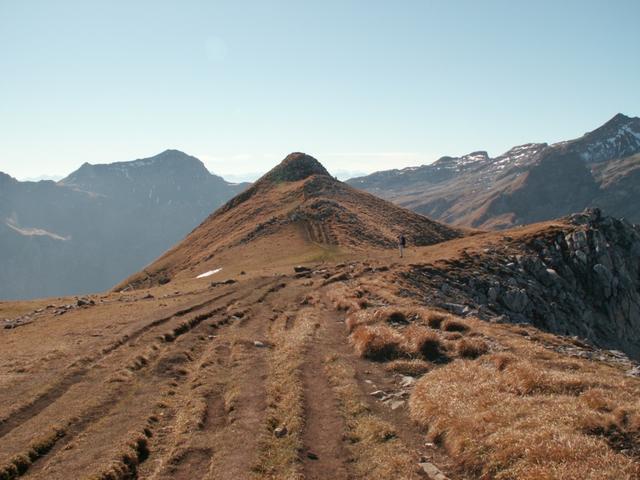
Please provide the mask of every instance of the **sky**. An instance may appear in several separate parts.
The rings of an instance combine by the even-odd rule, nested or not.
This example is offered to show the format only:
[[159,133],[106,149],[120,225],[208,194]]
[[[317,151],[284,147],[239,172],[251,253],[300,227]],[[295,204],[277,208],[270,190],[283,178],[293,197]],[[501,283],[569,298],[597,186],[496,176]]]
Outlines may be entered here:
[[267,171],[292,151],[303,151],[318,158],[329,170],[342,175],[425,164],[445,155],[460,155],[480,149],[497,156],[517,144],[575,138],[607,121],[618,112],[640,116],[640,28],[640,1],[408,0],[240,1],[0,0],[0,170],[20,179],[51,175],[64,176],[85,163],[107,163],[148,157],[173,147],[200,158],[211,171],[236,180]]

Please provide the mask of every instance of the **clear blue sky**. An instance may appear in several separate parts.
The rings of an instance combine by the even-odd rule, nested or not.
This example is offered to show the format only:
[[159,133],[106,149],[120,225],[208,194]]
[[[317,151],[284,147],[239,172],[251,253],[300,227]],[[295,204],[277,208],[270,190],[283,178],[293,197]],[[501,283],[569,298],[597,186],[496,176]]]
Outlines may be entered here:
[[443,155],[458,155],[482,148],[494,156],[521,142],[570,139],[598,126],[618,112],[640,115],[640,0],[482,1],[234,1],[0,0],[0,169],[19,178],[68,173],[84,162],[101,163],[148,157],[170,147],[201,157],[212,171],[223,174],[266,171],[290,151],[302,150],[315,156],[331,170],[367,171],[428,163]]

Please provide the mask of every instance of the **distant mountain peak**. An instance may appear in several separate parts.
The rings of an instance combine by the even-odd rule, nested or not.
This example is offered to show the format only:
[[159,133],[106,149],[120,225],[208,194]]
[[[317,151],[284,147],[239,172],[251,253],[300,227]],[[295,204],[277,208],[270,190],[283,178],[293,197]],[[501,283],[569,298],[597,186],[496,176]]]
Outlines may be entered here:
[[640,118],[618,113],[605,123],[577,138],[554,143],[528,143],[515,146],[497,157],[487,158],[483,152],[474,152],[458,157],[443,157],[429,165],[377,172],[367,176],[349,180],[348,183],[426,215],[448,223],[481,228],[501,228],[560,217],[570,212],[581,210],[587,206],[599,206],[616,215],[623,215],[632,222],[639,222],[637,205],[640,191]]
[[631,117],[625,115],[621,113],[618,113],[602,126],[610,125],[619,124],[625,124],[634,119]]
[[590,135],[601,134],[608,135],[619,130],[629,126],[633,126],[640,129],[640,118],[636,117],[630,117],[625,115],[621,113],[616,114],[616,115],[599,127],[588,133],[585,135]]
[[489,158],[488,152],[483,150],[478,150],[480,151],[475,151],[470,153],[466,155],[463,156],[465,157],[482,159],[480,158]]
[[150,166],[155,164],[164,163],[174,164],[186,162],[201,165],[203,165],[200,160],[179,150],[172,149],[168,149],[160,153],[151,157],[135,160],[131,162],[119,162],[116,164],[130,164],[133,166]]
[[630,117],[619,113],[601,126],[577,139],[558,144],[580,155],[583,160],[589,163],[605,162],[616,158],[620,158],[640,152],[640,117]]
[[167,149],[162,152],[161,153],[156,155],[156,157],[175,155],[189,157],[191,156],[187,154],[186,153],[176,149]]
[[64,185],[75,185],[88,190],[95,186],[95,181],[107,181],[106,178],[125,180],[129,182],[133,182],[132,176],[140,177],[177,176],[194,179],[201,178],[206,178],[212,175],[200,160],[181,151],[169,149],[151,157],[138,159],[130,161],[123,161],[106,164],[93,164],[86,162],[78,169],[59,182]]
[[318,160],[311,156],[301,152],[295,152],[290,154],[278,165],[266,174],[260,180],[261,183],[268,182],[293,182],[303,180],[314,175],[331,176],[322,164]]

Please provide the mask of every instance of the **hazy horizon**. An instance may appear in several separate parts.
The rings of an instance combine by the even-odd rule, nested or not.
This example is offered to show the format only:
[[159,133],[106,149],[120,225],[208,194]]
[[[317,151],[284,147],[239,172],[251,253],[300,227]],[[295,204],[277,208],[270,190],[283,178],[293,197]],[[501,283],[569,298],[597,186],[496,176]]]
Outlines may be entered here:
[[[202,158],[196,157],[203,162],[211,174],[217,175],[222,177],[227,181],[232,183],[253,182],[263,175],[283,159],[285,155],[279,159],[274,159],[273,163],[265,167],[265,170],[239,173],[232,171],[222,173],[212,170],[207,164],[208,162]],[[405,165],[382,167],[381,169],[359,170],[354,170],[345,168],[329,169],[332,174],[336,176],[339,180],[346,180],[370,174],[377,171],[423,165],[431,163],[446,155],[445,153],[427,162],[417,163],[410,163]],[[35,182],[45,180],[59,181],[78,169],[82,165],[79,165],[66,173],[46,173],[34,176],[17,177],[8,172],[0,170],[0,172],[6,173],[14,177],[20,181],[31,181]],[[159,151],[141,158],[121,159],[104,162],[104,164],[126,161],[133,161],[155,156],[163,152]],[[517,145],[513,145],[500,152],[488,152],[490,156],[496,156],[505,152],[510,148]],[[578,137],[587,132],[586,131],[567,138],[557,140],[560,141],[567,140]],[[472,153],[472,151],[459,154],[461,155]],[[590,129],[592,130],[600,126],[600,124]],[[353,155],[367,155],[365,154],[350,154]],[[183,153],[191,155],[188,151]],[[320,158],[321,163],[326,163]],[[539,143],[545,143],[543,139]],[[473,151],[478,151],[483,149],[477,149]],[[372,156],[377,156],[374,154],[368,154]],[[608,119],[601,124],[603,124],[610,119]],[[555,142],[546,142],[550,144]],[[391,156],[388,159],[393,160]],[[88,163],[94,163],[89,160]],[[625,114],[624,112],[617,112]]]
[[640,113],[640,94],[634,81],[640,72],[640,57],[628,54],[629,46],[640,44],[640,33],[634,24],[640,13],[638,1],[542,2],[406,2],[400,6],[377,2],[325,2],[318,6],[285,1],[273,4],[190,1],[178,5],[162,2],[113,2],[98,6],[70,0],[53,3],[0,1],[0,57],[4,61],[0,82],[0,170],[20,179],[67,175],[84,163],[108,163],[152,156],[170,147],[200,158],[211,172],[236,180],[260,175],[293,151],[305,151],[322,161],[330,171],[370,172],[429,163],[444,155],[458,156],[480,149],[497,156],[515,145],[530,142],[554,142],[583,135],[620,112],[633,117]]

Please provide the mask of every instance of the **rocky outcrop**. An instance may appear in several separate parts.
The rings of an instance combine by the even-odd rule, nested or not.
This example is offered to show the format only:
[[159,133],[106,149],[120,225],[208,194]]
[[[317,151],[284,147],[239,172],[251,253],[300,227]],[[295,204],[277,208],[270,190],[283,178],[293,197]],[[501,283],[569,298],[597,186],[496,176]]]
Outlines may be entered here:
[[[457,261],[442,270],[429,266],[415,266],[406,276],[408,281],[438,302],[468,306],[467,311],[489,320],[529,323],[554,333],[578,336],[599,347],[622,350],[635,358],[640,358],[640,227],[623,220],[602,216],[598,209],[592,209],[566,218],[563,225],[548,230],[525,241],[515,241],[507,238],[504,245],[489,250],[477,257],[467,256],[464,261]],[[441,287],[446,280],[446,288]]]

